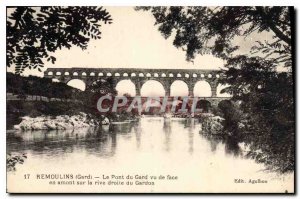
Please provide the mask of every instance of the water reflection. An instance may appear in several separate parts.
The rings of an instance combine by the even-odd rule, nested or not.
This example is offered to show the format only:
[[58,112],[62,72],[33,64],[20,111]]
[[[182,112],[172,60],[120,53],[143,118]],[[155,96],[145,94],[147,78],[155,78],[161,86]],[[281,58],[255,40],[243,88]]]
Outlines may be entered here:
[[[52,172],[59,172],[64,169],[70,172],[84,172],[119,173],[137,173],[158,175],[162,173],[177,175],[182,179],[180,187],[188,193],[190,189],[187,185],[195,185],[204,192],[211,192],[212,188],[221,192],[231,191],[227,188],[236,186],[224,186],[224,182],[233,183],[233,178],[240,176],[245,179],[252,178],[268,179],[270,184],[256,186],[254,191],[279,190],[286,183],[282,180],[274,180],[277,176],[270,174],[262,173],[265,167],[251,159],[244,158],[242,145],[236,139],[213,136],[200,133],[201,125],[197,120],[189,119],[142,118],[140,121],[131,123],[120,123],[98,128],[80,129],[64,131],[46,131],[12,132],[7,133],[7,152],[14,154],[27,154],[27,158],[24,163],[16,165],[16,171],[8,172],[8,177],[11,182],[16,181],[23,182],[22,187],[30,185],[21,178],[28,171],[40,173],[48,172],[50,167]],[[179,191],[170,182],[161,187],[169,186],[168,190]],[[149,188],[141,187],[140,192],[150,192]],[[212,185],[204,188],[202,182],[207,182]],[[288,181],[292,183],[294,178],[289,177]]]
[[228,137],[220,136],[205,134],[200,134],[200,136],[204,137],[210,144],[212,153],[213,152],[216,152],[217,148],[219,144],[223,144],[225,146],[224,149],[226,154],[232,155],[236,157],[241,156],[243,155],[241,147],[239,146],[239,142],[237,138],[233,137]]
[[163,127],[164,133],[164,137],[165,151],[169,151],[170,150],[171,138],[171,131],[172,133],[171,124],[171,120],[169,119],[165,119],[163,125],[164,123]]
[[105,157],[109,157],[114,156],[117,145],[117,134],[124,135],[128,135],[128,140],[132,136],[129,134],[132,130],[133,126],[132,122],[127,124],[123,124],[99,127],[97,128],[90,128],[71,130],[33,131],[21,132],[7,133],[7,142],[8,152],[12,152],[29,151],[34,155],[38,155],[55,156],[63,155],[69,153],[73,153],[75,150],[80,151],[84,150],[89,153],[94,154]]
[[[28,152],[35,156],[48,156],[50,157],[65,156],[72,153],[85,153],[89,155],[94,155],[98,157],[107,158],[115,156],[121,156],[124,150],[130,150],[122,145],[136,146],[133,150],[137,152],[142,150],[149,146],[153,149],[161,140],[163,151],[170,153],[178,148],[186,146],[186,150],[191,156],[195,151],[195,146],[209,143],[210,151],[214,154],[217,150],[223,150],[228,155],[232,155],[236,157],[241,155],[242,151],[237,140],[230,138],[219,137],[203,134],[199,134],[200,125],[198,121],[193,119],[177,119],[149,118],[144,118],[137,122],[112,124],[108,126],[94,128],[70,130],[41,131],[16,132],[7,134],[7,142],[8,152]],[[125,144],[118,146],[120,141]],[[220,149],[217,146],[222,145]],[[198,154],[202,151],[196,151]]]

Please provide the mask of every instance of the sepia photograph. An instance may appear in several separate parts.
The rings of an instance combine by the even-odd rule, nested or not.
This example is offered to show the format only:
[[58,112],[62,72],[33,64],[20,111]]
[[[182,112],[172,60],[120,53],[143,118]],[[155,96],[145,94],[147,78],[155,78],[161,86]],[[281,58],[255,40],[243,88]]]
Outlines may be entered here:
[[295,9],[291,6],[6,6],[6,193],[164,193],[231,194],[255,193],[274,194],[295,194],[295,155],[296,151],[295,128]]

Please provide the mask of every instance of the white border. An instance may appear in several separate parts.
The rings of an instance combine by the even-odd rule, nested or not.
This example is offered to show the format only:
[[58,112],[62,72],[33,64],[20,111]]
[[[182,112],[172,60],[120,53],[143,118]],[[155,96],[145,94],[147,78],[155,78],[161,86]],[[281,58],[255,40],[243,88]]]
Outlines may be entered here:
[[[6,6],[44,6],[48,5],[73,6],[95,5],[112,6],[136,6],[147,5],[151,6],[174,5],[181,5],[185,6],[190,5],[212,6],[219,5],[244,6],[258,5],[265,6],[271,5],[282,6],[295,6],[296,12],[299,11],[300,5],[300,0],[249,0],[245,1],[239,0],[209,0],[205,1],[195,0],[152,0],[102,0],[75,0],[69,1],[57,0],[53,0],[46,2],[42,0],[2,0],[0,3],[0,44],[0,50],[1,54],[0,59],[1,66],[0,77],[0,108],[1,112],[0,117],[0,127],[1,131],[0,144],[0,170],[1,174],[0,183],[0,194],[1,198],[5,198],[10,197],[15,198],[21,198],[34,197],[31,195],[27,195],[19,196],[6,194],[6,141],[6,120],[5,116],[6,110],[6,72],[5,53],[6,43],[5,38],[6,22]],[[101,195],[50,195],[38,195],[34,198],[50,198],[54,197],[59,198],[85,198],[88,196],[97,196],[113,198],[123,197],[119,195]],[[219,198],[220,196],[213,195],[205,196],[200,194],[200,197],[207,198]],[[299,174],[299,154],[297,150],[297,172]],[[299,57],[299,49],[297,45],[296,50],[296,57]],[[255,198],[263,198],[267,195],[258,196],[260,195],[254,195]],[[299,94],[300,88],[297,80],[297,92]],[[299,26],[296,25],[296,32],[299,33]],[[300,71],[298,67],[297,74],[297,78],[300,75]],[[145,196],[138,195],[137,197],[149,197],[149,195],[143,195]],[[297,135],[297,144],[299,144],[299,135]],[[279,196],[266,196],[269,198],[277,197]],[[175,197],[183,197],[182,195],[172,196]],[[298,116],[296,125],[300,121]],[[232,195],[228,195],[222,197],[232,197]],[[151,197],[164,197],[162,196],[150,196]],[[297,113],[299,113],[299,108],[297,108]],[[295,189],[299,191],[299,186]],[[234,196],[240,198],[244,196]],[[297,16],[296,14],[296,23],[297,25]],[[299,36],[298,33],[295,37]],[[188,195],[184,197],[189,197]]]

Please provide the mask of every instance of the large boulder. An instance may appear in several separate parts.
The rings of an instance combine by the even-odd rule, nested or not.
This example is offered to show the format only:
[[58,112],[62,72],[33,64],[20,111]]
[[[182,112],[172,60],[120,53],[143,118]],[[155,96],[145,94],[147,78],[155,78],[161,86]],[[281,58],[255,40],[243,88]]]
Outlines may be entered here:
[[45,124],[49,130],[53,130],[57,129],[57,127],[55,121],[49,120],[46,122],[45,123]]
[[33,122],[31,125],[31,129],[34,130],[47,130],[48,129],[44,122],[38,121],[40,122]]
[[[22,120],[20,124],[14,126],[14,129],[21,130],[61,130],[77,128],[84,128],[97,125],[98,123],[93,119],[91,119],[91,117],[87,118],[88,115],[84,113],[80,113],[77,115],[70,116],[66,115],[62,115],[54,117],[41,116],[33,118],[27,116],[22,118]],[[109,124],[109,120],[105,117],[102,123]]]

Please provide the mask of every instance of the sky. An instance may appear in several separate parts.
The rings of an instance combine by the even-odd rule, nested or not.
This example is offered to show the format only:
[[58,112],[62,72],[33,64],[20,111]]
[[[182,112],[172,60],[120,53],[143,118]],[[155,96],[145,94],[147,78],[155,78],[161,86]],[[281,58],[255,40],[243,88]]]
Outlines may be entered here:
[[[176,67],[181,68],[199,68],[216,69],[224,65],[223,61],[210,55],[199,57],[198,56],[194,63],[185,61],[185,52],[174,47],[172,43],[172,39],[165,40],[154,25],[155,20],[149,12],[135,11],[133,7],[108,7],[107,10],[111,15],[113,19],[113,23],[109,25],[102,25],[102,39],[98,40],[94,40],[90,42],[89,47],[85,52],[78,48],[74,48],[70,51],[66,50],[57,53],[57,61],[56,66],[64,65],[76,67],[80,67],[84,66],[89,67],[111,67],[124,68],[128,67],[139,68],[172,68]],[[74,54],[80,55],[79,59],[74,59]]]
[[[70,50],[66,49],[58,50],[53,54],[57,59],[56,63],[46,62],[44,67],[103,67],[124,68],[128,67],[139,68],[180,68],[211,69],[218,69],[224,65],[224,61],[211,55],[197,56],[193,63],[186,61],[185,52],[173,46],[173,39],[169,38],[168,40],[164,39],[154,24],[155,21],[151,13],[142,11],[135,11],[133,7],[105,7],[111,15],[113,20],[113,24],[103,24],[101,28],[102,35],[100,40],[90,40],[88,48],[84,51],[74,45]],[[42,75],[42,73],[38,74],[37,71],[25,71],[25,75],[29,74]]]
[[[101,28],[102,35],[100,40],[90,40],[88,48],[84,51],[78,47],[74,46],[69,50],[67,49],[58,50],[53,54],[57,59],[55,63],[45,62],[45,69],[49,67],[84,67],[99,68],[103,67],[120,68],[163,68],[218,69],[223,68],[225,62],[221,59],[215,57],[211,55],[197,55],[193,62],[186,61],[185,52],[173,46],[173,38],[165,39],[157,29],[158,27],[154,26],[155,20],[150,12],[139,11],[135,11],[133,7],[105,7],[110,14],[113,20],[113,24],[104,24]],[[270,37],[270,34],[254,34],[246,38],[237,38],[233,41],[240,44],[239,53],[248,53],[255,40],[263,40]],[[30,70],[25,70],[24,75],[34,75],[43,76],[42,72]],[[130,83],[125,83],[122,88],[119,85],[119,90],[126,90]],[[175,87],[180,90],[185,88],[185,85],[180,86],[179,84]],[[76,82],[70,85],[79,87]],[[9,68],[8,71],[14,70]]]

